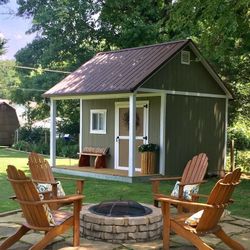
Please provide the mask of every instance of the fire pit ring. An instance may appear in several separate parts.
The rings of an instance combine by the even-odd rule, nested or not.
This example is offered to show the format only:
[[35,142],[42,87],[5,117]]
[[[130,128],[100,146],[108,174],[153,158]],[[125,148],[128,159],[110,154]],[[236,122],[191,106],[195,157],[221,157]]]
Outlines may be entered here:
[[161,238],[162,230],[162,216],[161,209],[153,206],[153,205],[138,203],[140,206],[145,207],[152,212],[141,216],[108,216],[97,214],[91,211],[98,204],[94,204],[84,205],[82,208],[80,216],[81,216],[80,228],[81,236],[82,237],[92,240],[97,240],[110,242],[115,243],[126,243],[143,242],[155,240]]
[[146,206],[144,206],[137,202],[132,200],[112,200],[110,201],[104,201],[96,205],[91,206],[89,209],[91,212],[96,214],[101,215],[112,217],[119,217],[132,216],[130,217],[143,216],[152,213],[152,209]]

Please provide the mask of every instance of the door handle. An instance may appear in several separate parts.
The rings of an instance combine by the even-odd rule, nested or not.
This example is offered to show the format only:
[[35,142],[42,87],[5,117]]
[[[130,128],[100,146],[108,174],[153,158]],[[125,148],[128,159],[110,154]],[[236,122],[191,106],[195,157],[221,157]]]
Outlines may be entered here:
[[119,136],[116,137],[116,142],[120,141],[119,140]]
[[144,135],[143,140],[147,140],[148,138],[149,137],[145,136]]

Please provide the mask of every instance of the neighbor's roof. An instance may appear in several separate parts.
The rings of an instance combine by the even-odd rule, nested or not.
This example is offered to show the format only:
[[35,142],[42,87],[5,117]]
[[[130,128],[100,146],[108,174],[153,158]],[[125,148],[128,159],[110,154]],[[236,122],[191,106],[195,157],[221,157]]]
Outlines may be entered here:
[[181,40],[183,41],[178,41],[141,47],[120,50],[118,51],[103,52],[99,53],[61,81],[45,93],[44,96],[73,95],[87,94],[110,93],[131,92],[138,88],[144,80],[185,46],[190,40]]

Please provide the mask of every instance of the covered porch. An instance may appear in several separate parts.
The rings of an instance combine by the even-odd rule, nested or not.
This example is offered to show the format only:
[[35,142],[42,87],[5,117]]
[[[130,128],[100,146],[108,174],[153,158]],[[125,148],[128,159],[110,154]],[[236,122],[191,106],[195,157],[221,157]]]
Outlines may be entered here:
[[[92,146],[89,142],[89,136],[92,136],[89,125],[91,123],[89,115],[90,111],[86,106],[86,102],[96,102],[103,103],[104,108],[106,100],[112,100],[112,111],[107,107],[108,116],[112,112],[112,126],[108,121],[106,125],[114,129],[109,128],[105,133],[110,134],[108,141],[98,134],[93,136],[100,138],[100,145],[94,145],[101,147],[105,140],[106,146],[110,148],[109,157],[109,163],[107,168],[82,167],[76,166],[58,166],[56,159],[56,124],[57,102],[66,98],[51,98],[51,114],[50,158],[50,163],[53,167],[53,171],[60,173],[64,173],[89,177],[117,180],[128,182],[147,180],[151,177],[165,174],[165,130],[166,108],[166,92],[164,91],[140,88],[134,93],[96,95],[74,96],[66,99],[78,99],[80,105],[79,153],[83,151],[84,147]],[[159,151],[157,155],[157,165],[155,173],[150,175],[141,173],[140,159],[138,157],[138,145],[152,142],[152,139],[159,147]],[[159,116],[159,122],[156,126],[157,133],[159,134],[157,139],[153,139],[149,129],[153,130],[152,125],[155,121],[151,121],[152,124],[143,125],[143,133],[139,136],[137,130],[138,116],[138,107],[141,107],[141,112],[148,120],[151,118],[148,112],[149,108],[149,98],[155,98],[159,104],[154,112]],[[118,119],[115,114],[117,111],[117,106],[124,108],[126,104],[128,119],[128,132],[127,136],[122,136],[119,133]],[[127,146],[126,153],[122,152],[118,144],[126,140]],[[123,160],[126,166],[122,168],[116,152],[121,152]],[[86,130],[88,134],[86,136]]]

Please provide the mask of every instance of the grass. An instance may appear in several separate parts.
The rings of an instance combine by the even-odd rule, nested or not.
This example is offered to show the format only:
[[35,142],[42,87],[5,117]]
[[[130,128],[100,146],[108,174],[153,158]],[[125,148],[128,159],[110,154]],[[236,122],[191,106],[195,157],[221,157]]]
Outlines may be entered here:
[[[104,200],[125,199],[132,199],[139,202],[152,203],[152,198],[151,185],[149,182],[145,183],[135,183],[131,184],[112,181],[108,181],[90,178],[86,178],[86,183],[84,193],[86,197],[84,201],[86,203],[96,203]],[[0,212],[10,211],[19,208],[19,205],[8,198],[13,194],[12,188],[6,178],[6,168],[8,164],[14,165],[18,168],[23,170],[28,176],[29,174],[27,163],[27,153],[20,152],[0,147]],[[229,209],[233,215],[235,215],[250,218],[249,207],[250,209],[250,179],[244,179],[236,189],[233,196],[235,203],[230,206]],[[217,180],[215,178],[211,179],[205,184],[201,186],[200,193],[208,194]],[[74,183],[62,180],[62,184],[67,194],[74,193]],[[170,193],[174,185],[174,182],[168,182],[161,186],[165,193]],[[58,159],[58,164],[76,164],[75,160],[71,160],[63,158]],[[55,174],[56,178],[62,175]]]

